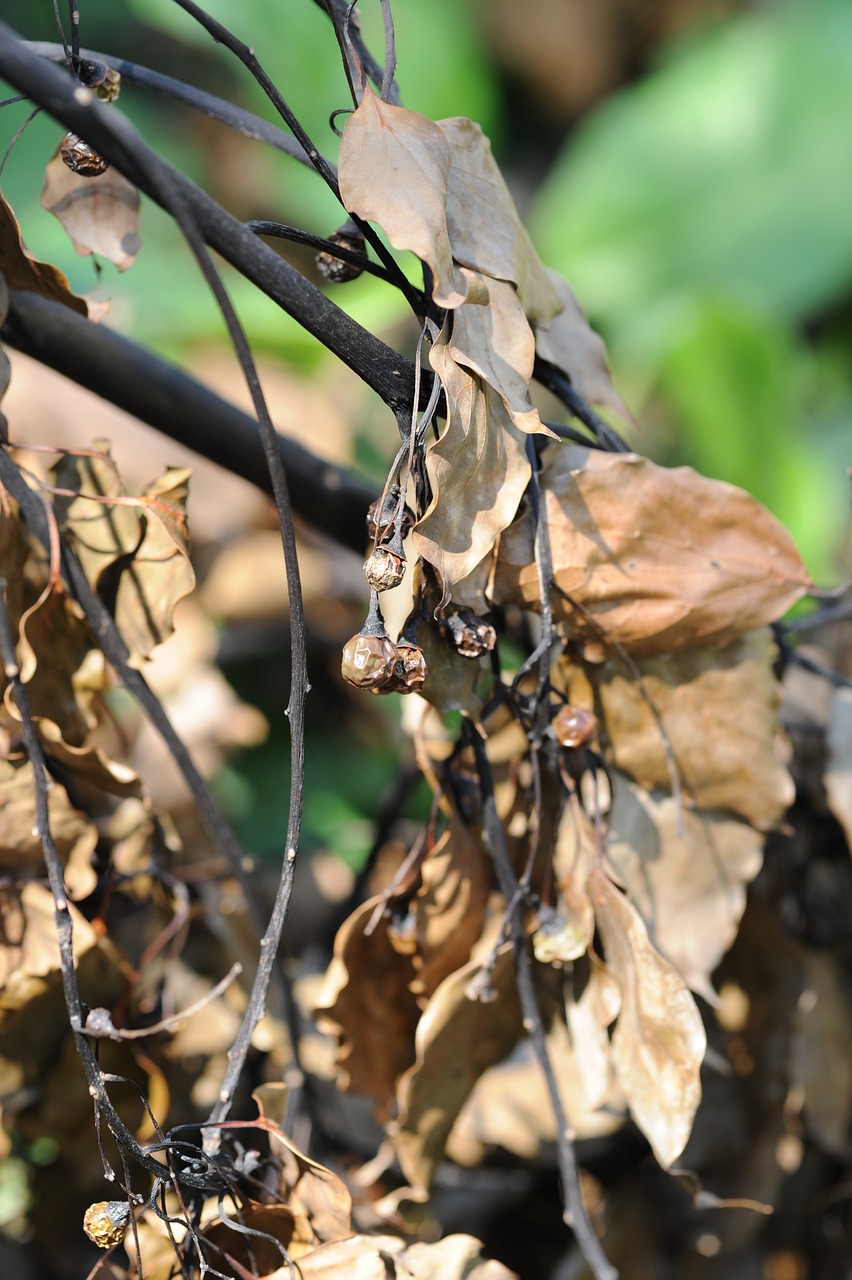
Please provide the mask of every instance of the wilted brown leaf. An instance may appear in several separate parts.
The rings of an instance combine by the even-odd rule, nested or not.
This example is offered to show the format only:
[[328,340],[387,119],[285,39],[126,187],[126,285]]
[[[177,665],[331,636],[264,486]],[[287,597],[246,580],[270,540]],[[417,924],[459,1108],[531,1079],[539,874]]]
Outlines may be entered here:
[[375,896],[356,910],[339,930],[335,940],[334,955],[316,1003],[322,1029],[341,1036],[339,1059],[341,1087],[363,1096],[376,1098],[380,1112],[386,1110],[400,1076],[414,1060],[414,1033],[421,1010],[409,987],[416,975],[410,956],[400,955],[388,938],[388,922],[381,914],[371,934],[364,932],[385,899]]
[[41,199],[42,206],[58,218],[72,242],[77,253],[83,256],[94,254],[113,262],[121,272],[132,266],[140,245],[139,228],[140,195],[137,188],[112,166],[98,176],[84,176],[73,171],[65,164],[57,150],[47,165]]
[[427,452],[427,467],[433,491],[433,500],[411,535],[419,554],[437,569],[447,597],[451,597],[453,584],[467,576],[491,550],[496,540],[514,518],[530,476],[524,436],[513,423],[500,397],[487,385],[455,364],[444,337],[432,349],[430,359],[444,386],[448,405],[447,423],[441,436]]
[[[753,497],[731,485],[700,476],[690,468],[666,469],[636,455],[610,454],[564,444],[547,452],[541,476],[556,584],[563,594],[555,594],[554,613],[575,635],[600,640],[600,634],[564,596],[574,598],[609,639],[636,653],[658,653],[699,644],[725,645],[742,633],[777,619],[808,590],[811,581],[789,534]],[[533,518],[528,511],[501,538],[493,594],[496,602],[539,608],[538,572],[535,563]]]
[[[26,683],[32,714],[36,717],[47,717],[59,728],[63,738],[72,747],[81,747],[94,723],[91,706],[94,695],[105,687],[106,677],[102,656],[93,647],[91,632],[78,606],[70,600],[64,589],[56,585],[40,603],[21,618],[18,648],[22,681]],[[11,712],[13,704],[8,690],[5,701]]]
[[590,875],[589,888],[605,950],[607,964],[621,990],[621,1006],[611,1045],[612,1060],[635,1123],[647,1137],[660,1164],[667,1169],[683,1152],[701,1096],[699,1072],[706,1048],[705,1030],[693,999],[679,975],[649,942],[646,928],[638,912],[598,867]]
[[491,977],[492,998],[486,1001],[471,999],[468,993],[472,980],[483,972],[481,961],[474,961],[453,973],[434,991],[416,1029],[416,1061],[400,1080],[398,1091],[400,1119],[392,1141],[405,1177],[416,1192],[424,1192],[429,1186],[435,1165],[441,1157],[457,1115],[482,1072],[505,1057],[519,1038],[522,1028],[510,944],[499,950]]
[[670,768],[663,733],[653,708],[663,724],[687,806],[737,813],[762,831],[775,826],[794,799],[793,782],[775,747],[779,728],[780,687],[772,670],[777,650],[768,629],[748,633],[724,649],[694,648],[664,657],[638,658],[635,671],[627,671],[617,657],[586,669],[606,739],[606,758],[647,790],[671,790]]
[[53,301],[61,303],[83,315],[89,314],[85,300],[72,293],[66,277],[54,265],[43,263],[32,257],[23,245],[19,226],[10,207],[0,194],[0,274],[4,276],[9,289],[37,293]]
[[[50,977],[60,970],[60,957],[56,931],[55,905],[51,892],[46,886],[33,882],[25,885],[19,892],[3,890],[0,905],[0,929],[2,933],[0,944],[0,1017],[18,1010],[42,993]],[[97,935],[89,923],[75,907],[70,906],[73,934],[74,959],[76,963],[98,943]]]
[[619,1013],[621,1002],[619,986],[608,970],[596,958],[590,957],[589,978],[579,999],[566,1000],[566,1020],[585,1104],[593,1112],[607,1101],[612,1090],[613,1074],[607,1030]]
[[421,887],[412,903],[416,922],[416,949],[413,960],[417,975],[414,984],[415,993],[430,996],[444,979],[469,960],[473,945],[482,932],[484,911],[491,889],[491,878],[487,861],[476,828],[468,827],[454,812],[450,828],[423,861],[421,869]]
[[790,1071],[791,1085],[803,1095],[803,1111],[808,1134],[824,1150],[842,1158],[847,1148],[850,1121],[852,1117],[852,1014],[845,971],[837,955],[830,953],[817,953],[802,948],[803,990],[797,1004],[792,1030]]
[[[397,1236],[357,1236],[318,1248],[300,1261],[299,1269],[304,1280],[516,1280],[515,1274],[496,1261],[482,1259],[480,1242],[466,1235],[452,1235],[433,1243],[419,1243],[408,1245]],[[292,1280],[289,1268],[283,1267],[270,1276],[267,1280]]]
[[[32,766],[23,756],[12,760],[0,760],[0,871],[14,880],[45,874],[42,846],[36,831],[35,780]],[[97,841],[97,832],[94,826],[71,806],[66,791],[57,781],[53,779],[48,798],[51,833],[60,859],[64,865],[66,883],[72,896],[79,899],[86,897],[95,886],[96,876],[91,864],[91,857]]]
[[[655,945],[675,967],[690,987],[712,1000],[711,974],[734,940],[745,906],[747,885],[757,875],[762,862],[763,836],[746,824],[723,814],[684,810],[680,814],[675,798],[648,792],[622,775],[613,773],[613,799],[605,845],[606,855],[644,919]],[[684,835],[679,834],[679,818],[683,819]]]

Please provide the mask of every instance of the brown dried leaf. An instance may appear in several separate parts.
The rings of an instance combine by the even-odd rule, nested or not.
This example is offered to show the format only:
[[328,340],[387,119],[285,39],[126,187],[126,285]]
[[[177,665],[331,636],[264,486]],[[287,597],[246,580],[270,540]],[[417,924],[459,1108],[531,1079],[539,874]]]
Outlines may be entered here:
[[[753,497],[731,485],[700,476],[690,468],[665,469],[635,455],[615,455],[564,444],[547,452],[541,477],[557,587],[563,592],[554,599],[554,613],[576,636],[615,641],[635,653],[658,653],[698,644],[725,645],[742,633],[777,619],[809,589],[810,578],[788,533]],[[539,608],[539,592],[532,515],[528,511],[501,537],[493,594],[496,602]],[[565,596],[573,598],[595,621],[591,626]]]
[[5,278],[8,289],[37,293],[53,301],[61,303],[83,315],[89,314],[86,301],[71,292],[67,279],[59,269],[50,264],[43,263],[32,257],[23,245],[18,223],[10,207],[0,194],[0,274]]
[[803,1094],[803,1109],[809,1139],[814,1141],[824,1150],[842,1158],[847,1148],[847,1137],[852,1116],[852,1014],[844,969],[837,955],[817,953],[803,949],[800,957],[803,968],[803,991],[795,1010],[790,1047],[790,1080],[792,1088]]
[[456,261],[497,281],[505,281],[515,285],[524,313],[532,323],[541,324],[560,310],[561,299],[550,278],[550,274],[539,261],[526,230],[521,223],[511,195],[480,126],[466,118],[458,117],[439,121],[437,125],[449,145],[450,162],[447,183],[446,215],[453,255]]
[[371,935],[364,931],[385,899],[376,896],[357,909],[339,930],[335,941],[334,956],[316,1003],[322,1029],[342,1037],[339,1055],[340,1087],[363,1096],[376,1098],[380,1112],[387,1109],[399,1077],[414,1061],[414,1036],[420,1010],[409,986],[416,975],[410,957],[400,955],[389,940],[387,920],[381,915]]
[[[406,1245],[405,1240],[392,1236],[353,1236],[346,1240],[322,1246],[300,1260],[299,1269],[304,1280],[516,1280],[515,1274],[496,1261],[482,1259],[480,1243],[467,1235],[451,1235],[437,1242]],[[286,1266],[269,1276],[267,1280],[291,1280],[291,1272]]]
[[483,1071],[505,1057],[521,1035],[521,1019],[510,944],[499,950],[491,977],[491,1000],[471,1000],[467,994],[473,980],[484,973],[481,961],[474,961],[457,970],[438,987],[423,1012],[416,1032],[416,1061],[399,1082],[398,1093],[400,1120],[393,1142],[404,1175],[415,1192],[426,1192],[458,1113]]
[[777,650],[768,629],[749,633],[724,649],[690,649],[664,657],[637,658],[636,666],[642,683],[615,658],[586,671],[596,693],[597,709],[608,743],[605,756],[619,770],[627,774],[648,791],[672,789],[663,734],[651,706],[655,708],[665,728],[686,804],[701,809],[725,810],[741,816],[762,831],[775,826],[794,799],[793,782],[775,747],[779,728],[780,687],[772,670]]
[[[21,618],[18,647],[22,681],[26,683],[33,716],[49,718],[59,729],[65,741],[72,747],[82,746],[95,722],[91,710],[94,695],[105,687],[106,677],[102,656],[94,649],[90,630],[79,608],[61,587],[54,587],[40,604]],[[10,690],[6,692],[6,704],[11,713],[19,718]]]
[[450,148],[438,126],[425,115],[383,102],[366,86],[361,103],[345,124],[339,155],[339,180],[341,197],[347,210],[381,226],[394,248],[411,251],[428,264],[433,275],[435,301],[442,307],[457,307],[466,299],[469,287],[453,262],[446,217],[447,187],[450,164]]
[[699,1072],[706,1048],[705,1030],[693,999],[680,976],[649,942],[646,928],[637,911],[601,870],[595,867],[588,883],[605,949],[607,963],[621,990],[621,1007],[611,1044],[612,1060],[635,1123],[647,1137],[660,1164],[667,1169],[683,1153],[701,1096]]
[[[36,832],[35,793],[35,778],[31,764],[23,756],[13,760],[0,760],[0,872],[15,880],[44,876],[44,863],[41,842]],[[53,779],[49,793],[48,802],[51,831],[58,855],[64,866],[66,883],[72,896],[78,900],[88,896],[95,886],[96,876],[91,864],[91,856],[97,842],[97,830],[84,816],[72,808],[65,789]]]
[[572,384],[587,402],[611,409],[632,426],[635,420],[614,387],[602,338],[592,329],[568,283],[556,271],[548,270],[547,274],[562,303],[562,310],[552,319],[537,326],[535,340],[537,354],[567,374]]
[[431,996],[439,984],[454,971],[469,960],[472,947],[482,932],[484,913],[491,889],[491,878],[487,861],[475,828],[468,826],[454,812],[450,828],[424,860],[421,869],[421,887],[412,904],[415,913],[417,948],[413,958],[417,975],[414,985],[415,993]]
[[[612,774],[613,796],[605,847],[607,857],[645,921],[655,945],[677,969],[689,986],[712,1000],[711,974],[735,938],[745,906],[747,885],[760,870],[764,837],[746,824],[722,814],[683,810],[681,815],[673,797],[648,792],[619,773]],[[679,835],[679,816],[683,819],[685,835]]]
[[[17,1011],[43,992],[50,977],[60,970],[60,957],[56,932],[55,906],[51,892],[46,886],[33,882],[26,885],[18,892],[3,889],[0,904],[0,1016]],[[97,935],[89,923],[75,907],[69,906],[72,921],[74,958],[77,964],[89,950],[98,945]]]
[[471,572],[493,548],[497,538],[514,518],[531,473],[522,432],[517,429],[498,395],[485,383],[461,369],[450,354],[445,336],[431,350],[430,359],[444,386],[448,405],[447,423],[441,437],[427,452],[427,466],[434,496],[427,511],[415,527],[412,535],[418,553],[439,572],[446,596],[451,595],[453,585]]
[[610,1098],[613,1082],[613,1073],[607,1029],[618,1015],[621,1004],[620,990],[609,971],[595,959],[591,958],[589,979],[579,999],[566,1001],[566,1020],[585,1105],[590,1111],[594,1111]]
[[137,188],[112,166],[99,176],[83,176],[72,171],[57,152],[48,163],[41,198],[41,206],[58,218],[72,242],[77,253],[84,256],[94,253],[114,263],[119,271],[126,271],[133,263],[140,246],[139,229],[140,196]]

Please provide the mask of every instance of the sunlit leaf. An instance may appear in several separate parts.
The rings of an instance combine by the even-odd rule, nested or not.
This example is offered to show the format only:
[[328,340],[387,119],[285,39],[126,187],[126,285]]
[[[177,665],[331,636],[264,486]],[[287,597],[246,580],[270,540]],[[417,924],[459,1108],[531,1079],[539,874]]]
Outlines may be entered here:
[[84,299],[73,294],[66,278],[58,268],[35,259],[24,247],[19,226],[10,207],[0,194],[0,274],[5,278],[8,289],[39,293],[52,301],[59,302],[83,315],[87,314],[87,305]]
[[139,228],[140,195],[138,189],[112,166],[98,176],[86,176],[73,172],[57,152],[48,164],[41,199],[42,206],[58,218],[72,242],[77,253],[83,256],[94,254],[114,263],[120,271],[125,271],[133,264],[140,245]]

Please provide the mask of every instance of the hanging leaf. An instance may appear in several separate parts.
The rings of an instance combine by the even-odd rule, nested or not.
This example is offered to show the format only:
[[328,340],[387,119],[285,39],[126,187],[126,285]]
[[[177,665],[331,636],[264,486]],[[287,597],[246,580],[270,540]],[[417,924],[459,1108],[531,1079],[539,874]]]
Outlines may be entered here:
[[488,862],[475,828],[468,827],[455,812],[449,829],[424,860],[421,869],[421,886],[412,904],[415,916],[416,949],[414,963],[417,974],[413,987],[417,994],[430,996],[444,979],[469,960],[472,947],[482,932],[485,909],[492,886]]
[[59,302],[83,315],[87,315],[88,309],[84,299],[73,294],[66,278],[58,268],[35,259],[24,247],[18,223],[10,207],[0,194],[0,273],[5,279],[9,290],[37,293],[55,302]]
[[[0,873],[16,881],[44,875],[44,857],[40,838],[36,832],[35,775],[30,762],[21,756],[11,760],[0,759]],[[51,832],[58,855],[64,867],[66,883],[70,894],[77,899],[85,898],[94,889],[97,877],[92,866],[92,857],[98,837],[96,827],[70,805],[67,793],[60,783],[53,780],[47,797]]]
[[679,975],[649,942],[646,928],[638,912],[598,867],[590,875],[589,888],[603,941],[607,964],[620,988],[621,1006],[611,1044],[612,1060],[634,1120],[648,1139],[660,1164],[666,1169],[683,1153],[701,1096],[699,1072],[706,1048],[705,1030],[693,999]]
[[[575,636],[620,644],[634,653],[659,653],[697,644],[724,646],[742,633],[774,621],[807,592],[811,581],[789,534],[753,497],[731,485],[703,477],[687,467],[666,469],[636,455],[617,455],[566,445],[548,450],[541,476],[556,586],[554,614]],[[532,515],[528,511],[502,536],[493,589],[494,601],[539,609],[539,594]]]
[[113,262],[120,271],[126,271],[133,263],[140,246],[139,229],[140,196],[137,188],[112,167],[97,176],[85,176],[70,169],[57,151],[47,165],[41,199],[42,206],[58,218],[72,242],[77,253],[83,256],[94,254]]

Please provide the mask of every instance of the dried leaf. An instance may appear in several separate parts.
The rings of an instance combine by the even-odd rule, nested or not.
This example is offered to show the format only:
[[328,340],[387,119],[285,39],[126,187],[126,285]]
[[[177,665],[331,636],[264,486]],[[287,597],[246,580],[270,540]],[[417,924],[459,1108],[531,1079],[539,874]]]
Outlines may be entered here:
[[[515,1274],[496,1261],[482,1259],[480,1243],[467,1235],[452,1235],[433,1243],[416,1243],[409,1246],[397,1236],[353,1236],[346,1240],[322,1246],[300,1260],[299,1269],[304,1280],[516,1280]],[[286,1266],[269,1276],[267,1280],[291,1280],[291,1272]]]
[[566,1001],[566,1020],[581,1085],[583,1101],[590,1111],[595,1111],[607,1101],[612,1090],[613,1072],[610,1057],[610,1044],[607,1030],[619,1013],[621,1002],[619,986],[606,968],[592,958],[588,982],[579,999]]
[[137,188],[112,166],[98,176],[84,176],[72,171],[57,152],[47,165],[41,199],[41,205],[59,219],[79,255],[84,256],[94,253],[114,263],[119,271],[125,271],[132,265],[140,245],[139,222],[140,197]]
[[[688,985],[709,999],[714,999],[710,976],[734,940],[745,905],[747,886],[761,868],[764,837],[748,825],[721,814],[684,810],[680,815],[674,798],[646,791],[618,773],[612,775],[613,803],[609,816],[605,850],[609,860],[644,919],[655,944],[680,973]],[[682,816],[685,834],[680,836],[678,828]]]
[[453,973],[437,989],[422,1014],[416,1033],[416,1061],[399,1082],[398,1093],[400,1116],[398,1130],[392,1138],[405,1177],[416,1192],[426,1192],[458,1113],[483,1071],[506,1056],[521,1034],[520,1010],[515,984],[511,946],[504,946],[498,953],[490,981],[492,998],[486,1001],[469,999],[470,983],[484,971],[480,961],[474,961]]
[[491,889],[491,878],[485,855],[475,829],[466,825],[455,812],[450,827],[424,860],[421,869],[421,887],[412,904],[415,913],[417,949],[414,955],[414,963],[417,974],[414,985],[415,993],[431,996],[439,984],[454,971],[469,960],[473,945],[482,932],[484,912]]
[[[34,770],[27,759],[20,757],[12,760],[0,760],[0,872],[14,880],[45,875],[42,847],[36,829]],[[51,832],[59,857],[64,866],[66,883],[72,896],[80,900],[91,893],[96,883],[96,876],[90,862],[97,840],[97,832],[94,826],[71,806],[65,789],[53,779],[47,799]]]
[[638,677],[616,658],[586,670],[596,695],[596,706],[607,740],[606,759],[647,790],[672,790],[663,732],[652,707],[663,722],[686,805],[702,809],[724,810],[741,816],[762,831],[775,826],[795,798],[792,780],[775,747],[779,728],[780,687],[772,670],[777,651],[769,631],[763,630],[748,633],[725,650],[694,648],[664,657],[638,658]]
[[683,1153],[701,1096],[699,1072],[706,1048],[705,1030],[693,999],[679,975],[649,942],[646,928],[638,912],[600,869],[593,869],[588,883],[609,967],[621,990],[621,1007],[611,1044],[612,1060],[635,1123],[647,1137],[660,1164],[667,1169]]
[[[50,890],[42,884],[30,882],[17,893],[4,888],[0,905],[0,1015],[4,1016],[20,1009],[43,992],[50,977],[60,970],[60,956],[56,932],[55,906]],[[90,950],[98,945],[98,937],[91,925],[74,906],[69,906],[72,921],[75,964]]]
[[433,348],[429,357],[445,388],[448,409],[447,422],[440,439],[427,452],[427,468],[433,491],[432,502],[412,533],[417,552],[437,569],[448,597],[454,584],[467,576],[491,550],[499,536],[513,520],[531,473],[523,435],[514,425],[499,396],[476,376],[469,375],[456,364],[450,353],[444,337]]
[[50,264],[43,263],[32,257],[23,245],[18,223],[10,207],[0,194],[0,274],[5,278],[8,289],[37,293],[53,301],[61,303],[83,315],[88,313],[86,301],[71,292],[67,279],[59,269]]
[[[81,747],[95,723],[91,708],[94,694],[105,687],[106,677],[102,655],[94,650],[91,632],[79,608],[60,587],[54,587],[38,607],[27,611],[21,620],[18,647],[21,677],[26,684],[33,717],[48,717],[59,728],[63,738],[72,747]],[[10,690],[6,690],[6,704],[11,713],[19,719]]]
[[[690,468],[665,469],[635,455],[617,455],[565,445],[548,450],[541,477],[557,587],[553,613],[577,636],[618,643],[635,653],[658,653],[698,644],[720,646],[779,617],[808,590],[810,579],[788,533],[754,498],[734,486],[698,475]],[[539,608],[539,591],[532,515],[528,511],[501,537],[493,594],[496,602]],[[565,597],[571,597],[593,620],[594,626]]]
[[852,690],[845,688],[837,688],[832,696],[827,731],[828,756],[824,777],[825,789],[829,807],[844,830],[849,848],[852,853]]
[[847,1149],[847,1136],[852,1115],[852,1015],[844,970],[838,957],[830,953],[823,954],[801,949],[803,988],[794,1016],[790,1049],[790,1081],[792,1088],[803,1094],[803,1110],[809,1139],[815,1140],[822,1149],[842,1159]]
[[554,318],[537,326],[535,338],[536,349],[539,356],[563,371],[579,393],[588,403],[603,406],[612,410],[632,426],[634,420],[629,410],[615,390],[607,361],[603,340],[592,328],[581,309],[570,286],[557,272],[548,270],[547,274],[562,303],[562,309]]
[[382,102],[367,86],[359,106],[346,122],[339,154],[339,179],[341,198],[347,210],[381,226],[394,248],[411,251],[428,264],[434,277],[434,299],[441,307],[456,307],[466,300],[469,287],[453,262],[446,217],[447,186],[450,163],[450,147],[438,126],[425,115]]

